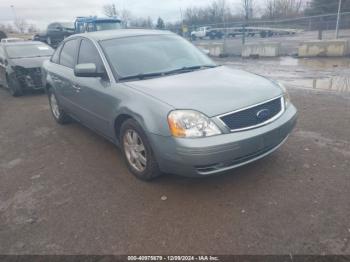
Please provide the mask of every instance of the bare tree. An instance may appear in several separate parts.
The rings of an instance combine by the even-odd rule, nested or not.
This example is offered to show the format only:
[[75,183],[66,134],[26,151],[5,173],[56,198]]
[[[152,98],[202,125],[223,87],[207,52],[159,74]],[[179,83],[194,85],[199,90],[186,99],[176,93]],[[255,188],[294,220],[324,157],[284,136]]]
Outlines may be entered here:
[[28,26],[28,23],[23,19],[19,18],[15,20],[15,24],[16,28],[21,32],[19,33],[24,33]]
[[307,1],[305,0],[267,0],[266,2],[264,14],[263,16],[271,19],[275,18],[290,17],[296,17],[300,15],[304,9],[305,5]]
[[115,4],[108,4],[103,6],[103,13],[108,17],[117,17],[118,13],[117,9]]
[[212,4],[205,7],[198,8],[200,7],[187,8],[184,13],[184,23],[190,26],[193,26],[209,24],[221,24],[225,22],[236,20],[238,19],[238,16],[234,14],[227,3],[229,1],[223,0],[217,0],[210,3]]
[[245,20],[248,20],[253,17],[253,9],[254,1],[252,0],[242,0],[242,7]]
[[121,19],[123,24],[126,26],[129,24],[132,18],[132,15],[130,11],[126,9],[122,9],[119,13],[120,13],[120,19]]
[[38,31],[38,29],[35,24],[30,24],[27,29],[28,31],[28,33],[37,33]]
[[151,18],[149,17],[147,18],[135,18],[130,20],[130,24],[132,27],[145,28],[153,28],[153,22]]

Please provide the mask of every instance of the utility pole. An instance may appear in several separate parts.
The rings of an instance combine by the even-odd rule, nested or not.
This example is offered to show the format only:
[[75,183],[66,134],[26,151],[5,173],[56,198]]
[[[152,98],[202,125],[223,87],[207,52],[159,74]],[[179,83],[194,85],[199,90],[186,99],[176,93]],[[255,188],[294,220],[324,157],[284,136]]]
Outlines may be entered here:
[[180,6],[180,10],[181,22],[181,34],[184,38],[184,31],[183,33],[184,27],[183,14],[182,9]]
[[14,5],[9,6],[11,7],[14,17],[14,21],[16,22],[17,20],[17,16],[16,12],[15,7]]
[[339,0],[338,12],[337,19],[336,27],[336,31],[335,36],[337,40],[339,36],[339,27],[340,23],[341,13],[342,0]]

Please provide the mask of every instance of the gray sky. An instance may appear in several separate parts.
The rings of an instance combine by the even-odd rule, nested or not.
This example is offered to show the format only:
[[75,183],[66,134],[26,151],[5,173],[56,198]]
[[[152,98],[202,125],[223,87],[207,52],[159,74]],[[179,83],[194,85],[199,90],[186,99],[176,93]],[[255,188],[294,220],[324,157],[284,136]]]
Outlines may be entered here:
[[[50,21],[73,21],[76,16],[84,16],[95,15],[102,16],[102,6],[105,4],[114,3],[118,6],[127,9],[136,17],[145,17],[149,16],[155,20],[160,16],[167,21],[173,21],[180,20],[180,8],[185,9],[192,6],[204,6],[213,1],[214,0],[54,0],[0,0],[0,23],[8,23],[14,20],[15,15],[10,6],[13,5],[17,16],[37,25],[41,28],[44,28]],[[226,0],[229,5],[233,8],[240,8],[241,0]],[[264,2],[264,0],[256,0],[256,2]]]

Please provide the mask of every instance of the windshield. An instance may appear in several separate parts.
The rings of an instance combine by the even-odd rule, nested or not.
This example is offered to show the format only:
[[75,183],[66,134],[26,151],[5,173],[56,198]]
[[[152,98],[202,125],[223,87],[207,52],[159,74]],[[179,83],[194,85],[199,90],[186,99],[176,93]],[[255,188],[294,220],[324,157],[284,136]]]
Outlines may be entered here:
[[187,67],[202,66],[215,66],[215,63],[208,57],[190,43],[181,37],[174,35],[154,35],[152,36],[141,36],[122,38],[102,41],[101,44],[114,73],[120,78],[136,75],[170,71]]
[[96,25],[96,29],[97,31],[108,30],[121,29],[121,23],[117,22],[97,22]]
[[64,23],[59,23],[61,24],[63,28],[68,29],[74,29],[74,23],[68,22],[62,22]]
[[46,45],[42,44],[32,44],[26,45],[20,44],[22,45],[16,45],[6,46],[6,50],[9,57],[10,58],[25,58],[34,57],[47,56],[51,56],[53,53],[53,49],[50,47]]

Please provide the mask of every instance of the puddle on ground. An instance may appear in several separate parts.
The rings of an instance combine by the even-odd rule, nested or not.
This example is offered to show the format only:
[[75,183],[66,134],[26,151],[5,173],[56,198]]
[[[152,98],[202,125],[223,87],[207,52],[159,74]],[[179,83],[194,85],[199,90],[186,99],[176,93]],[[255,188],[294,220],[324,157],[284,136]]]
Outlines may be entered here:
[[298,87],[308,88],[318,90],[324,90],[342,92],[350,92],[350,77],[337,76],[335,77],[328,78],[312,79],[292,79],[283,81],[285,84]]
[[239,68],[271,78],[282,82],[287,85],[303,88],[319,90],[324,90],[340,92],[350,92],[350,58],[308,58],[286,57],[280,57],[278,58],[266,58],[254,60],[250,59],[227,61],[226,64],[235,68]]
[[305,66],[316,69],[325,69],[329,68],[346,67],[350,67],[350,59],[348,58],[306,58],[302,59],[295,59],[298,61],[298,65]]
[[286,57],[272,58],[261,58],[257,60],[244,60],[256,64],[266,64],[286,66],[300,66],[307,67],[313,69],[333,69],[338,67],[341,68],[346,68],[350,67],[350,58],[330,58],[332,57],[324,58],[299,58],[295,57],[285,56]]

